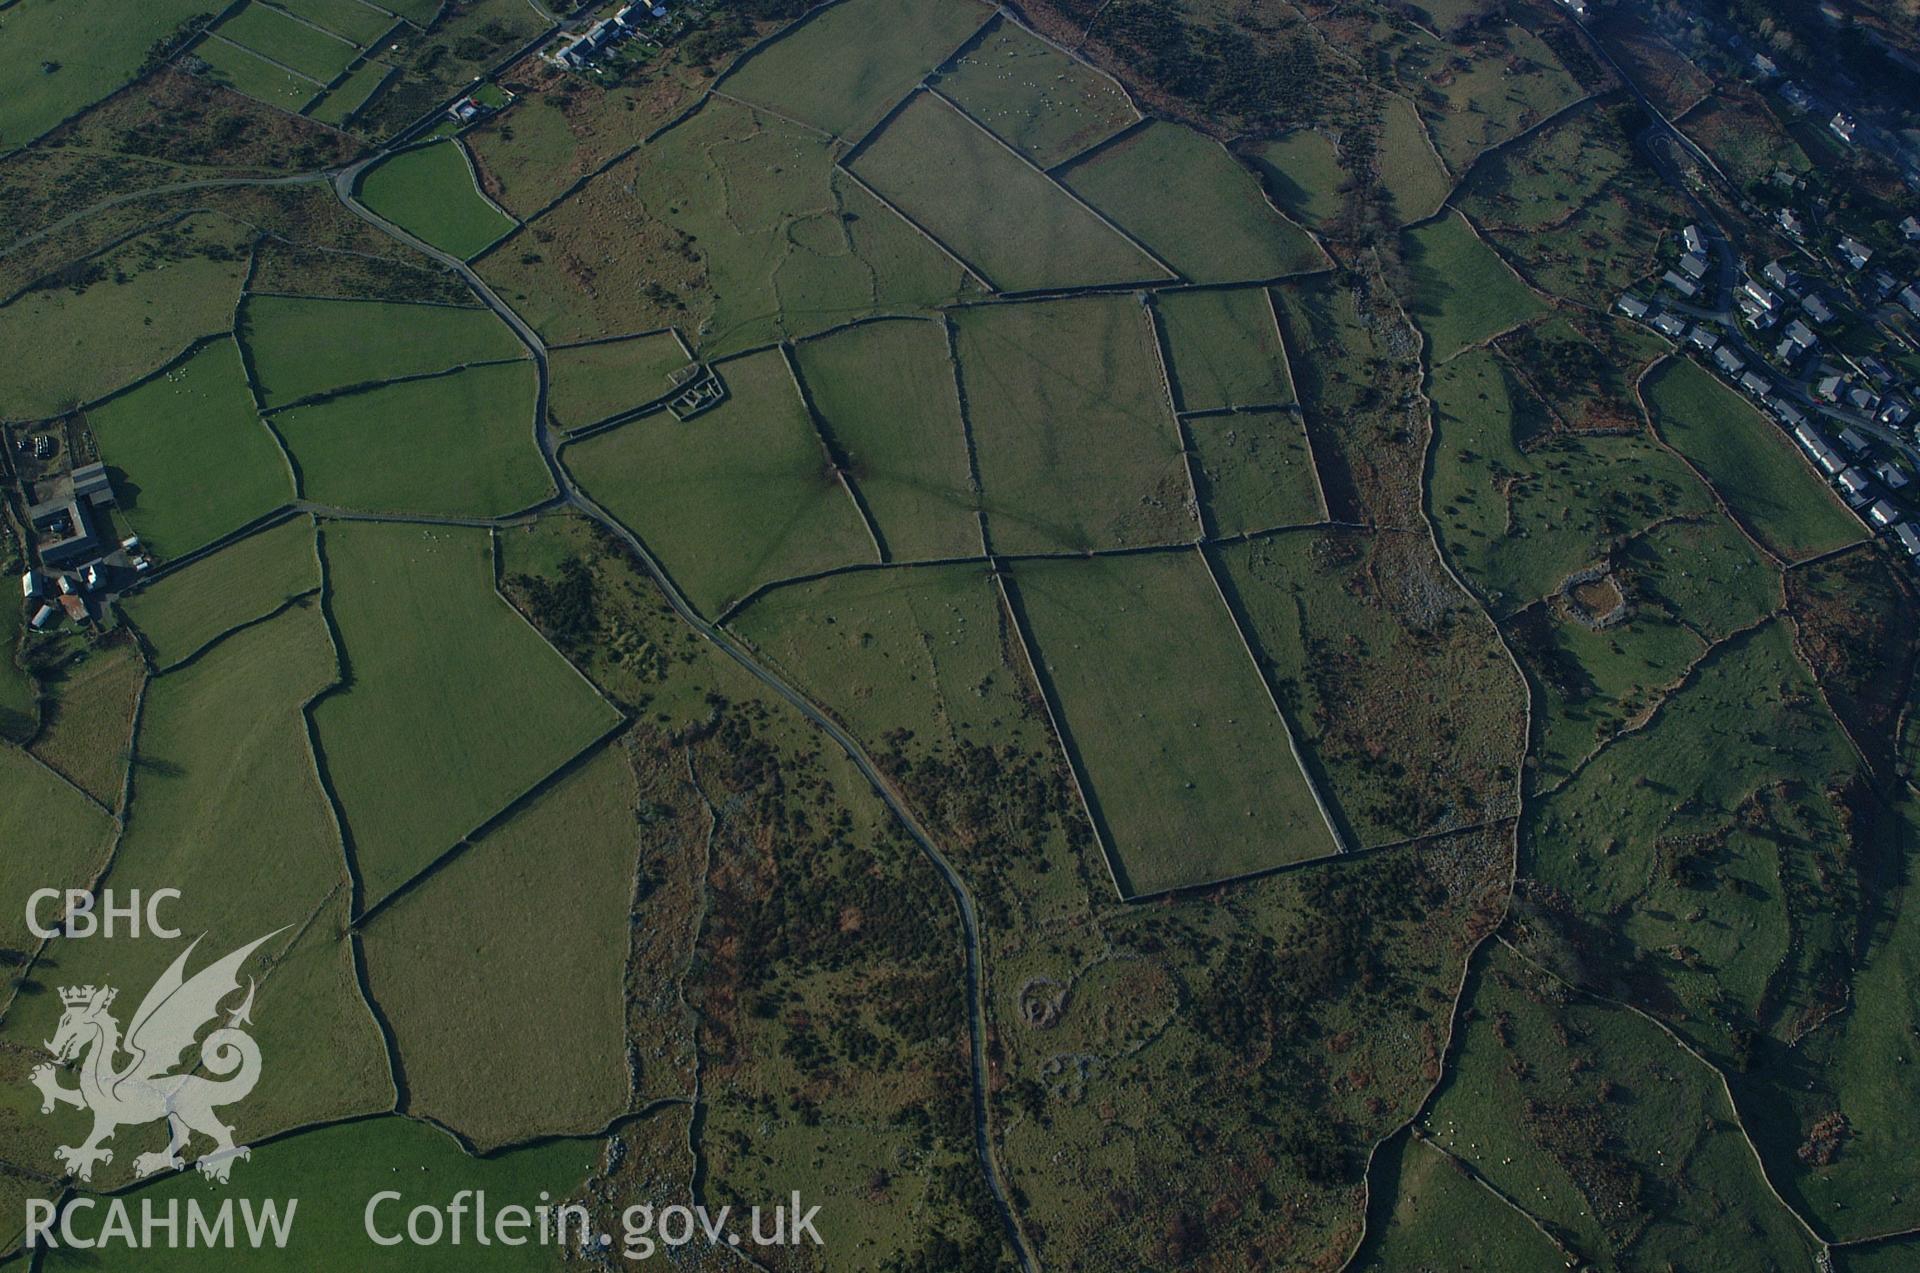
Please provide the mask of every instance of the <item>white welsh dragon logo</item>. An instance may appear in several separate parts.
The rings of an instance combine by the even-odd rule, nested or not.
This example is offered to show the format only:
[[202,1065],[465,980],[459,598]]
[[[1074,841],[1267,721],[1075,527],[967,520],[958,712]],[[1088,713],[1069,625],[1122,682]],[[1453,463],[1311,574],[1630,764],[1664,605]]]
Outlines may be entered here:
[[166,1149],[137,1156],[134,1170],[141,1177],[187,1165],[181,1154],[195,1131],[215,1141],[215,1149],[198,1157],[195,1165],[209,1179],[225,1183],[235,1159],[250,1157],[248,1148],[234,1144],[233,1131],[213,1111],[247,1097],[260,1078],[259,1045],[238,1027],[249,1025],[255,987],[250,977],[244,1001],[200,1043],[198,1067],[218,1077],[174,1071],[202,1028],[219,1014],[221,1001],[240,989],[236,972],[255,950],[283,929],[270,933],[186,978],[184,969],[198,939],[188,946],[146,994],[122,1038],[119,1025],[109,1011],[118,991],[105,986],[63,987],[60,993],[66,1009],[47,1048],[61,1064],[80,1056],[78,1089],[59,1086],[55,1065],[43,1063],[32,1072],[31,1081],[43,1095],[42,1114],[64,1104],[92,1111],[95,1125],[83,1145],[58,1147],[53,1154],[81,1181],[90,1179],[95,1163],[111,1163],[112,1151],[103,1145],[121,1125],[167,1120],[170,1136]]

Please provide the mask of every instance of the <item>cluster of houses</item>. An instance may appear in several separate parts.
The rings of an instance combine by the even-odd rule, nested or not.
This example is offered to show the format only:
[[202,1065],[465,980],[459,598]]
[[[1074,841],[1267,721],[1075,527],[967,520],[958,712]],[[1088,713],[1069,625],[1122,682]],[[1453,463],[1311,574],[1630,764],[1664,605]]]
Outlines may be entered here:
[[559,37],[543,56],[552,64],[573,70],[586,70],[611,47],[638,31],[644,17],[657,21],[670,15],[665,3],[632,3],[624,6],[610,17],[596,21],[576,35]]
[[[1770,261],[1757,273],[1743,273],[1732,302],[1744,327],[1768,335],[1756,344],[1769,361],[1751,361],[1738,340],[1723,338],[1715,323],[1696,323],[1686,314],[1628,293],[1617,301],[1619,311],[1689,349],[1781,424],[1869,528],[1889,533],[1920,564],[1920,529],[1894,501],[1911,480],[1893,460],[1875,464],[1871,441],[1850,425],[1841,427],[1836,445],[1775,379],[1810,375],[1813,400],[1897,431],[1916,426],[1920,390],[1906,384],[1880,358],[1865,355],[1815,363],[1823,344],[1817,329],[1836,320],[1833,306],[1783,261]],[[1682,263],[1660,281],[1688,301],[1697,295],[1697,281],[1706,276],[1707,245],[1698,227],[1682,229]],[[1854,269],[1863,269],[1873,250],[1843,237],[1836,246]],[[1898,299],[1920,318],[1920,291],[1910,285]],[[1893,280],[1886,278],[1884,296],[1893,296]],[[1688,270],[1688,260],[1702,264]]]
[[34,554],[41,566],[21,574],[23,602],[31,612],[29,623],[36,630],[46,630],[64,618],[83,622],[89,615],[89,597],[109,591],[126,570],[143,575],[153,564],[136,535],[113,543],[103,532],[107,509],[117,502],[105,466],[98,462],[81,466],[51,483],[53,494],[27,508],[27,520],[34,537]]

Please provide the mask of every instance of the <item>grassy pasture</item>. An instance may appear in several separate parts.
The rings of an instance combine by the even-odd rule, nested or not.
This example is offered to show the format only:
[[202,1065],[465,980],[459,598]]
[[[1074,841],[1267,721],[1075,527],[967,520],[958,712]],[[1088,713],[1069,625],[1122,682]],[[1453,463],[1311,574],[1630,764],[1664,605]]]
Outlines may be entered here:
[[[1728,1063],[1765,1045],[1755,1038],[1769,1029],[1791,1032],[1827,995],[1830,976],[1850,963],[1860,883],[1851,862],[1867,845],[1853,845],[1845,819],[1855,821],[1854,834],[1872,834],[1865,822],[1836,801],[1859,762],[1817,695],[1785,624],[1776,622],[1714,649],[1646,727],[1615,740],[1569,782],[1540,803],[1523,832],[1522,869],[1577,898],[1623,960],[1636,961],[1650,979],[1637,995],[1703,1051]],[[1783,1081],[1755,1066],[1755,1082]]]
[[1661,435],[1700,468],[1748,529],[1782,556],[1794,560],[1826,551],[1862,537],[1860,525],[1799,453],[1789,437],[1729,388],[1689,360],[1677,358],[1662,367],[1645,385],[1646,397]]
[[671,389],[670,374],[688,365],[687,351],[673,332],[659,332],[611,342],[554,349],[549,352],[549,414],[559,428],[580,428],[660,397]]
[[0,947],[13,951],[26,951],[38,944],[25,925],[27,896],[36,888],[84,887],[107,858],[115,829],[111,817],[13,745],[0,744],[0,789],[8,797],[0,802],[0,840],[15,846],[31,846],[31,852],[9,853],[0,860]]
[[0,415],[18,419],[46,418],[102,396],[164,365],[194,340],[229,330],[246,270],[246,229],[218,215],[203,215],[139,237],[99,259],[102,277],[81,287],[32,291],[0,309],[0,341],[17,359],[0,392]]
[[445,140],[403,151],[365,171],[356,193],[370,209],[423,240],[457,257],[471,258],[513,229],[515,223],[479,194],[465,152],[457,141]]
[[224,338],[202,349],[181,365],[88,413],[87,420],[113,477],[120,514],[160,557],[179,556],[274,510],[293,496],[285,459],[255,410],[236,344]]
[[531,363],[519,363],[469,368],[449,375],[391,384],[281,412],[273,419],[301,468],[303,495],[322,503],[368,511],[400,511],[448,515],[502,515],[528,507],[552,493],[552,484],[530,436],[538,384]]
[[1568,574],[1600,557],[1612,542],[1664,516],[1712,513],[1711,494],[1672,456],[1642,436],[1603,436],[1552,432],[1542,404],[1520,384],[1497,356],[1481,348],[1464,354],[1435,371],[1429,388],[1436,432],[1428,486],[1429,502],[1446,550],[1499,614],[1510,613],[1557,590]]
[[807,388],[830,433],[848,459],[855,480],[894,559],[967,555],[979,552],[979,536],[952,368],[943,327],[935,321],[872,322],[798,345],[796,359]]
[[[360,0],[274,0],[279,7],[299,16],[363,48],[373,43],[393,28],[395,21],[378,7],[364,3]],[[398,6],[389,6],[398,11]]]
[[[22,0],[4,10],[5,36],[0,42],[0,71],[9,87],[0,101],[0,153],[18,148],[83,108],[112,94],[133,77],[152,44],[207,9],[202,0],[150,0],[133,6],[96,0],[77,6],[70,0]],[[58,69],[48,73],[43,65],[54,64]]]
[[1392,1188],[1376,1198],[1366,1238],[1355,1267],[1385,1273],[1405,1269],[1456,1269],[1463,1273],[1527,1273],[1558,1266],[1563,1260],[1553,1243],[1530,1224],[1524,1215],[1474,1180],[1444,1154],[1422,1141],[1401,1135],[1381,1147],[1375,1169]]
[[322,530],[333,614],[353,680],[318,704],[313,713],[330,775],[348,819],[366,905],[374,903],[577,752],[614,723],[614,712],[494,591],[488,535],[479,531],[336,522]]
[[481,270],[552,343],[565,343],[677,326],[709,359],[787,335],[798,336],[879,310],[919,308],[956,296],[963,287],[963,271],[897,215],[834,169],[828,141],[816,132],[717,98],[687,121],[591,181],[519,237],[482,261]]
[[1196,535],[1174,423],[1157,372],[1145,315],[1131,296],[1107,296],[1016,305],[981,306],[955,313],[959,358],[995,550],[1015,552],[1082,549],[1183,541]]
[[1576,1252],[1603,1267],[1685,1267],[1730,1272],[1758,1267],[1803,1267],[1813,1262],[1814,1242],[1774,1197],[1745,1143],[1717,1078],[1643,1018],[1572,992],[1498,948],[1476,983],[1474,1013],[1449,1079],[1423,1125],[1436,1142],[1469,1162],[1498,1188],[1568,1235]]
[[1004,291],[1159,279],[1166,271],[1042,175],[938,97],[924,93],[915,97],[853,161],[854,172]]
[[1770,177],[1778,167],[1802,174],[1812,170],[1813,163],[1782,126],[1764,97],[1743,85],[1723,84],[1681,123],[1683,131],[1706,151],[1743,187]]
[[1507,25],[1496,40],[1480,47],[1485,51],[1462,67],[1454,64],[1455,50],[1422,39],[1407,45],[1397,64],[1406,88],[1418,104],[1438,150],[1452,171],[1461,172],[1480,152],[1525,130],[1552,112],[1578,99],[1583,90],[1540,39],[1518,25]]
[[332,80],[359,53],[356,45],[344,38],[325,33],[267,5],[250,3],[216,29],[216,33],[324,85]]
[[1048,680],[1116,858],[1121,890],[1129,894],[1152,892],[1320,856],[1337,850],[1295,758],[1282,723],[1197,552],[1022,564],[1016,570],[1018,596],[1043,674]]
[[209,79],[267,104],[291,112],[298,112],[322,90],[323,84],[278,65],[242,46],[219,39],[208,38],[196,45],[193,54],[202,64]]
[[[1355,846],[1432,833],[1511,813],[1526,722],[1522,683],[1496,642],[1492,626],[1448,588],[1411,536],[1300,531],[1217,549],[1215,560],[1238,603],[1323,796],[1348,825]],[[1417,585],[1418,604],[1406,599]]]
[[305,517],[296,517],[234,543],[124,598],[119,604],[124,616],[144,635],[156,666],[162,670],[196,652],[233,627],[268,614],[290,598],[316,588],[320,582],[312,521]]
[[1060,52],[1004,16],[993,20],[989,32],[939,76],[938,87],[994,132],[1044,168],[1061,162],[1137,120],[1138,116],[1123,90],[1113,81]]
[[1391,217],[1401,225],[1429,217],[1437,211],[1453,187],[1453,180],[1434,153],[1415,108],[1406,98],[1388,94],[1381,114],[1377,155],[1378,175],[1387,193]]
[[652,417],[570,446],[564,460],[590,493],[647,542],[694,604],[714,616],[759,584],[790,575],[873,558],[872,544],[853,502],[829,471],[816,434],[779,353],[773,350],[731,361],[718,368],[730,391],[726,402],[683,425],[666,416]]
[[[237,634],[204,659],[154,680],[147,693],[135,748],[133,797],[111,876],[117,889],[179,888],[169,916],[186,934],[204,935],[195,966],[286,925],[260,952],[253,1032],[271,1065],[267,1079],[232,1116],[242,1143],[313,1121],[365,1113],[391,1106],[393,1090],[377,1027],[361,1001],[346,940],[345,864],[308,741],[302,706],[338,677],[333,649],[318,611],[295,611]],[[177,942],[65,942],[59,956],[58,984],[112,984],[128,996],[154,981],[181,949]],[[20,999],[5,1025],[13,1039],[47,1039],[62,1007],[56,995]],[[120,1132],[114,1162],[93,1184],[110,1187],[130,1179],[134,1153],[164,1141],[163,1127],[152,1125]],[[73,1131],[62,1119],[36,1119],[22,1137],[57,1144]],[[35,1158],[51,1150],[29,1143]]]
[[137,646],[124,640],[91,649],[78,664],[63,664],[46,685],[50,701],[45,706],[42,729],[30,748],[37,756],[110,808],[117,807],[131,743],[134,703],[147,674]]
[[1300,128],[1263,144],[1254,158],[1274,199],[1297,219],[1312,227],[1323,227],[1339,215],[1345,202],[1339,188],[1347,178],[1340,164],[1337,146],[1327,135],[1313,128]]
[[1157,122],[1063,170],[1062,181],[1188,277],[1199,282],[1225,282],[1268,278],[1321,267],[1327,260],[1304,232],[1277,213],[1264,197],[1259,181],[1217,142],[1181,125]]
[[366,103],[392,70],[386,63],[369,59],[351,71],[345,79],[331,89],[309,112],[310,118],[335,126],[344,126],[350,117]]
[[1303,424],[1297,412],[1279,410],[1197,418],[1186,423],[1195,447],[1200,496],[1215,534],[1229,534],[1321,520],[1325,515]]
[[567,92],[526,92],[518,96],[510,109],[477,124],[462,137],[483,177],[483,186],[503,206],[521,217],[530,216],[624,149],[638,141],[634,120],[644,117],[651,127],[652,117],[639,115],[642,98],[625,88],[589,88],[569,85]]
[[276,407],[307,396],[403,376],[442,371],[462,364],[526,357],[526,350],[489,310],[370,301],[341,301],[265,296],[248,299],[242,332],[265,405]]
[[0,739],[21,740],[31,735],[37,720],[37,685],[17,659],[20,636],[26,625],[27,616],[23,607],[9,606],[0,611]]
[[1542,312],[1545,307],[1457,213],[1449,213],[1441,219],[1408,232],[1402,237],[1403,259],[1412,277],[1411,314],[1428,337],[1430,357],[1435,364],[1446,361],[1464,349]]
[[[403,1190],[404,1199],[388,1202],[376,1212],[376,1225],[383,1234],[404,1235],[408,1210],[419,1204],[445,1209],[459,1190],[485,1190],[490,1209],[514,1203],[531,1207],[546,1193],[555,1207],[576,1193],[598,1162],[603,1144],[594,1140],[561,1140],[481,1159],[470,1156],[445,1132],[411,1118],[385,1117],[307,1131],[257,1149],[227,1189],[239,1199],[301,1199],[287,1247],[252,1249],[239,1242],[219,1258],[224,1268],[265,1273],[338,1268],[341,1251],[353,1251],[354,1268],[370,1273],[548,1273],[561,1265],[552,1246],[475,1246],[472,1220],[466,1223],[461,1244],[378,1246],[367,1238],[364,1215],[368,1201],[383,1190]],[[211,1209],[204,1183],[191,1171],[163,1179],[128,1196],[128,1204],[137,1218],[142,1199],[151,1198],[162,1216],[169,1200],[185,1206],[190,1198]],[[207,1265],[205,1250],[188,1248],[183,1239],[177,1247],[157,1246],[141,1254],[140,1268],[158,1273],[196,1273]],[[90,1254],[64,1249],[46,1254],[48,1269],[95,1269],[102,1261]],[[76,1214],[76,1233],[96,1235],[105,1216],[97,1210]]]
[[790,35],[759,50],[723,81],[722,87],[733,96],[768,107],[851,140],[857,139],[989,17],[993,11],[968,0],[848,0],[819,12]]
[[[406,1058],[411,1105],[486,1149],[540,1135],[590,1132],[604,1126],[628,1106],[624,980],[641,833],[635,817],[638,794],[624,750],[612,744],[376,918],[363,935],[371,985]],[[528,1030],[528,1021],[565,1020],[566,1029]]]
[[1164,292],[1153,298],[1169,345],[1170,367],[1181,409],[1189,412],[1231,406],[1285,405],[1295,402],[1294,390],[1272,305],[1265,288]]

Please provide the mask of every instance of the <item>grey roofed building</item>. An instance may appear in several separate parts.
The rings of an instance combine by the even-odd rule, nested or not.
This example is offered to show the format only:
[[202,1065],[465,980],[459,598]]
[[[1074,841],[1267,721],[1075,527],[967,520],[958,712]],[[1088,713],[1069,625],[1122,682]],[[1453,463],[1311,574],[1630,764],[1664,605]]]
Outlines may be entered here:
[[1784,291],[1791,288],[1793,276],[1780,260],[1770,262],[1763,268],[1762,276],[1767,283]]
[[1905,487],[1911,479],[1896,465],[1888,460],[1877,466],[1874,471],[1876,476],[1891,489],[1897,490]]
[[1896,427],[1905,423],[1912,414],[1912,408],[1903,398],[1891,397],[1883,405],[1879,413],[1879,419],[1884,423]]
[[115,497],[105,464],[101,462],[95,462],[74,469],[71,474],[72,491],[74,499],[86,499],[97,506],[115,503]]
[[1697,294],[1698,288],[1696,284],[1676,271],[1669,269],[1663,276],[1663,283],[1677,291],[1685,298],[1691,299]]
[[1805,447],[1810,450],[1816,450],[1827,447],[1829,443],[1823,434],[1811,424],[1801,424],[1794,429],[1794,437]]
[[1697,252],[1688,254],[1679,261],[1679,268],[1690,277],[1696,280],[1703,279],[1708,272],[1709,264],[1705,256]]
[[1866,475],[1857,468],[1849,466],[1839,474],[1836,480],[1844,492],[1850,496],[1861,496],[1869,489],[1870,483]]
[[1857,271],[1863,269],[1873,257],[1873,249],[1848,235],[1842,235],[1837,239],[1836,246],[1851,269]]
[[1879,403],[1879,394],[1863,386],[1855,386],[1848,389],[1845,395],[1846,402],[1856,410],[1869,415],[1876,411]]
[[1805,230],[1805,223],[1792,208],[1782,208],[1777,215],[1776,219],[1786,233],[1795,238],[1803,237]]
[[53,605],[49,603],[41,605],[32,618],[31,625],[35,630],[43,630],[51,625],[61,612]]
[[1743,284],[1742,293],[1756,305],[1765,310],[1772,311],[1779,305],[1779,299],[1774,293],[1757,281],[1750,278]]
[[1798,319],[1794,319],[1786,326],[1784,336],[1809,349],[1814,348],[1818,343],[1818,336],[1805,323]]
[[1920,242],[1920,217],[1909,215],[1899,223],[1899,228],[1904,238],[1909,242]]
[[1729,376],[1736,376],[1744,369],[1745,363],[1730,346],[1722,345],[1714,351],[1713,360],[1718,367]]
[[1694,347],[1703,351],[1710,351],[1718,345],[1720,339],[1717,333],[1710,327],[1705,324],[1698,324],[1688,333],[1687,342]]
[[1703,252],[1704,246],[1704,238],[1698,226],[1691,224],[1682,229],[1682,238],[1685,251],[1691,254],[1698,254]]
[[1830,447],[1825,447],[1815,452],[1815,458],[1820,467],[1825,473],[1832,475],[1837,473],[1846,466],[1846,460],[1837,452]]
[[1920,557],[1920,533],[1916,533],[1911,523],[1901,522],[1895,528],[1895,535],[1904,550],[1912,557]]
[[1774,407],[1775,413],[1782,421],[1790,426],[1798,426],[1806,420],[1806,415],[1794,404],[1783,399],[1775,400]]
[[1901,304],[1917,317],[1920,317],[1920,290],[1913,285],[1908,285],[1900,291],[1898,298]]
[[1756,397],[1763,398],[1771,392],[1771,383],[1765,378],[1751,371],[1742,374],[1739,380],[1740,387],[1749,394]]
[[28,510],[28,521],[35,531],[43,533],[35,546],[43,564],[52,569],[58,569],[84,560],[95,553],[98,547],[91,500],[70,499],[37,505]]
[[1832,322],[1835,316],[1834,312],[1819,293],[1809,293],[1802,301],[1802,308],[1815,323],[1824,324]]
[[1620,296],[1616,302],[1616,307],[1620,312],[1633,319],[1644,319],[1649,312],[1651,308],[1647,302],[1629,293]]
[[1857,454],[1865,453],[1868,448],[1867,439],[1850,427],[1843,427],[1838,435],[1842,444]]
[[1857,366],[1871,379],[1883,386],[1891,383],[1894,375],[1879,359],[1871,355],[1863,355],[1856,360]]
[[1829,129],[1836,136],[1850,145],[1854,143],[1857,126],[1857,122],[1854,117],[1844,112],[1837,112],[1829,122]]
[[1812,107],[1813,102],[1811,94],[1801,85],[1793,81],[1787,81],[1779,88],[1780,95],[1794,110],[1807,111]]
[[1653,326],[1662,333],[1672,338],[1679,338],[1685,331],[1688,325],[1688,320],[1680,315],[1672,313],[1664,313],[1653,320]]
[[1837,402],[1842,392],[1843,381],[1839,375],[1829,375],[1821,379],[1815,384],[1813,393],[1816,397],[1829,402]]
[[1899,514],[1897,509],[1885,499],[1875,500],[1868,510],[1869,516],[1877,525],[1884,528],[1892,525],[1899,520]]

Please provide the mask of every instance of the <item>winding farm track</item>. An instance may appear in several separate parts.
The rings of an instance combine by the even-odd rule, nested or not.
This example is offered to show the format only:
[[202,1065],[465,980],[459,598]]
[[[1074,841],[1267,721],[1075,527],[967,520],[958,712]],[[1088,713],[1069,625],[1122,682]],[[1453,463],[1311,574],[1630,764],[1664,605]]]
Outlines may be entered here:
[[585,494],[559,459],[559,446],[547,419],[549,364],[547,346],[535,330],[494,292],[466,262],[423,241],[359,202],[354,191],[361,174],[388,154],[386,147],[331,175],[334,192],[344,206],[376,228],[453,270],[510,329],[529,351],[539,372],[533,435],[559,496],[555,505],[574,508],[602,526],[622,542],[652,578],[678,617],[703,639],[798,711],[844,752],[915,841],[954,897],[965,943],[975,1145],[1007,1237],[1024,1271],[1038,1268],[1015,1213],[992,1146],[987,1103],[990,1075],[986,1043],[988,1027],[981,926],[971,890],[902,796],[858,741],[805,695],[765,666],[728,634],[705,619],[691,605],[640,537]]

